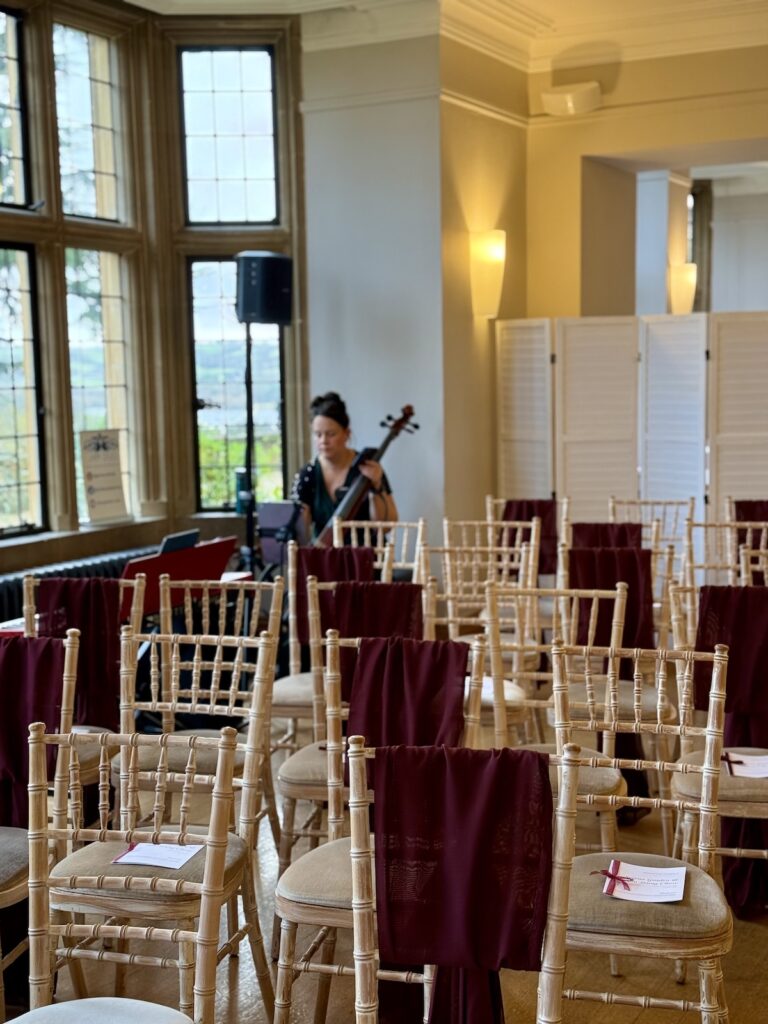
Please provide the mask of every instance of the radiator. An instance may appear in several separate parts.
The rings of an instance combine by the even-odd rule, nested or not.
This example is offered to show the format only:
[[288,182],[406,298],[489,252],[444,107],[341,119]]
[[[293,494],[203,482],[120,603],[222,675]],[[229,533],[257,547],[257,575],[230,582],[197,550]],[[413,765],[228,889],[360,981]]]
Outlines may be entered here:
[[51,577],[95,577],[120,578],[127,562],[132,559],[156,553],[156,546],[140,548],[98,555],[73,561],[50,564],[16,573],[0,575],[0,622],[23,617],[23,578],[27,575],[32,575],[38,578]]

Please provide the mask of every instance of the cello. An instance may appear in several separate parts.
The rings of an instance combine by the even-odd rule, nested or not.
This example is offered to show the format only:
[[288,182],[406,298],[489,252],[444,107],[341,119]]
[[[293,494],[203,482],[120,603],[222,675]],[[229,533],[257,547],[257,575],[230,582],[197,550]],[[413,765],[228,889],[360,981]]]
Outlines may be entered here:
[[[333,522],[336,517],[346,521],[354,518],[366,498],[371,487],[371,481],[358,471],[352,483],[331,517],[320,532],[314,542],[314,546],[326,547],[331,545],[333,534]],[[411,422],[414,415],[413,406],[407,405],[401,409],[401,415],[396,419],[390,414],[379,424],[388,432],[377,450],[363,449],[364,461],[372,461],[380,462],[392,441],[403,432],[413,433],[419,425]],[[358,455],[357,461],[363,461]]]

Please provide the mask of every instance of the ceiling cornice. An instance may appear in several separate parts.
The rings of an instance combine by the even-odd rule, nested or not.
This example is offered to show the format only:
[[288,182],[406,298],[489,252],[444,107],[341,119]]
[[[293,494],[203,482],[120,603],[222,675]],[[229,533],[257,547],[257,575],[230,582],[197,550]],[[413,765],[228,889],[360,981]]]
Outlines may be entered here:
[[764,0],[645,0],[641,5],[632,0],[422,0],[133,0],[137,5],[164,15],[301,15],[304,50],[321,50],[441,34],[525,72],[548,72],[553,70],[751,47],[768,42],[768,3]]
[[545,72],[558,69],[751,47],[768,41],[768,4],[763,0],[648,0],[641,6],[609,0],[586,0],[575,5],[571,0],[542,0],[526,3],[515,0],[442,0],[441,29],[442,33],[506,63],[529,72]]
[[354,0],[344,8],[306,13],[302,18],[302,49],[308,52],[399,40],[439,34],[440,24],[438,0]]

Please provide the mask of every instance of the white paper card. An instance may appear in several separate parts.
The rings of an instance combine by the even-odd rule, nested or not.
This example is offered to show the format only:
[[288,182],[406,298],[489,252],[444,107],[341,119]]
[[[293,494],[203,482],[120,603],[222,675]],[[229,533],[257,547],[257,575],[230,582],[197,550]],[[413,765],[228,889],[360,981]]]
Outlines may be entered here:
[[127,518],[127,513],[122,480],[119,449],[119,431],[115,429],[106,429],[99,431],[80,431],[80,439],[85,490],[89,518],[91,522],[110,521]]
[[626,862],[612,860],[607,872],[594,872],[607,875],[602,893],[624,900],[642,902],[676,902],[683,898],[686,870],[684,866],[672,868],[655,868],[631,864]]
[[138,843],[133,845],[126,851],[113,859],[112,863],[161,867],[169,869],[178,869],[182,867],[198,852],[203,849],[204,845],[189,845],[179,846],[168,844]]
[[727,751],[722,755],[723,771],[736,777],[755,778],[768,778],[768,755],[747,754],[738,752]]

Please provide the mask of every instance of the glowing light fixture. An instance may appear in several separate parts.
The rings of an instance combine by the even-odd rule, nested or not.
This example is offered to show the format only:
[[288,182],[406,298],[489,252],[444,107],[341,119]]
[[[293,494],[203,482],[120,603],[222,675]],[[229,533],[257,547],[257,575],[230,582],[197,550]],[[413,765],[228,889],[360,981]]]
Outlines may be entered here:
[[697,265],[693,263],[683,263],[679,264],[669,264],[668,283],[670,310],[672,314],[690,314],[693,309],[697,280]]
[[470,271],[472,303],[475,316],[491,319],[497,317],[502,293],[506,253],[506,232],[501,229],[482,232],[472,233],[470,240]]

